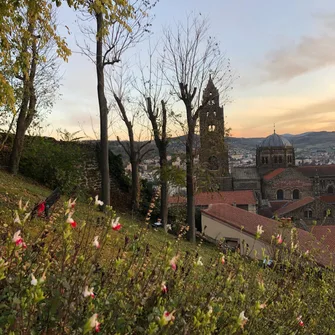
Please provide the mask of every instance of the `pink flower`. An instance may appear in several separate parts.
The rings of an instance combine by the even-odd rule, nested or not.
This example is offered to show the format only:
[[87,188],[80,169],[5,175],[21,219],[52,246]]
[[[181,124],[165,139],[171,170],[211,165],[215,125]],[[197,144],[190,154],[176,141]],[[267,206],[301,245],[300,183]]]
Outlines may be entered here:
[[277,244],[282,244],[283,241],[282,236],[281,234],[277,234],[276,238],[277,242]]
[[97,248],[100,248],[100,244],[98,240],[99,236],[95,236],[94,238],[93,245],[94,246]]
[[221,260],[221,264],[225,264],[225,259],[224,255],[222,255]]
[[164,311],[162,318],[162,319],[164,323],[165,324],[169,323],[171,321],[173,322],[175,320],[175,316],[173,315],[175,312],[176,311],[170,312]]
[[76,228],[77,224],[71,216],[72,216],[72,213],[70,213],[69,212],[68,217],[66,221],[68,223],[74,228]]
[[161,285],[161,288],[162,292],[166,294],[168,291],[168,287],[167,289],[166,283],[164,280]]
[[112,224],[111,222],[112,229],[116,231],[120,230],[122,226],[121,225],[119,222],[120,217],[118,217],[114,220],[113,218],[112,220]]
[[25,248],[27,247],[23,240],[21,236],[20,237],[21,232],[19,229],[14,235],[12,241],[18,246],[23,246],[21,247]]
[[297,316],[297,319],[299,326],[303,327],[304,325],[304,321],[303,323],[302,318],[301,314],[298,318]]
[[176,263],[179,257],[178,255],[176,256],[175,256],[170,260],[170,264],[171,268],[175,271],[177,269],[177,265]]
[[85,288],[83,292],[83,296],[85,297],[89,297],[89,296],[93,298],[95,297],[95,295],[93,291],[93,287],[89,289],[88,290],[88,286],[85,286]]
[[95,329],[96,332],[99,332],[100,330],[100,323],[97,321],[98,315],[96,312],[95,314],[93,314],[91,318],[89,320],[89,325],[90,327]]

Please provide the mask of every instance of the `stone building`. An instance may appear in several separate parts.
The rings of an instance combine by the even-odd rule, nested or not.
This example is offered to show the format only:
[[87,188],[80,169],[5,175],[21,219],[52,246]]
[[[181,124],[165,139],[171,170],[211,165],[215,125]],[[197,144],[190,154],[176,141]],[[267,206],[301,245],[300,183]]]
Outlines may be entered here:
[[201,109],[199,117],[200,119],[200,149],[199,156],[201,164],[209,174],[207,177],[211,177],[215,182],[217,190],[223,190],[225,183],[229,183],[229,181],[225,181],[224,177],[229,173],[228,156],[228,150],[225,143],[224,113],[223,106],[220,106],[219,92],[213,82],[211,76],[203,93],[203,104],[205,107]]

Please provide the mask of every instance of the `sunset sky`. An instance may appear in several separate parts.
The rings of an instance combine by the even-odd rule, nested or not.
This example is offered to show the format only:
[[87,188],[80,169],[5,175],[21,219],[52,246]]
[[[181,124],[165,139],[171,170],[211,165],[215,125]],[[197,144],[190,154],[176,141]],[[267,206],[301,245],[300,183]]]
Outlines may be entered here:
[[[233,136],[246,137],[268,136],[272,131],[274,122],[278,134],[288,133],[295,134],[311,131],[326,130],[331,131],[335,130],[335,2],[331,0],[283,0],[279,1],[257,0],[160,0],[154,11],[155,16],[152,29],[158,40],[163,26],[170,25],[177,20],[183,20],[190,11],[210,17],[211,34],[219,40],[221,48],[231,60],[231,65],[240,78],[234,84],[232,95],[233,102],[225,107],[226,120],[231,128]],[[50,125],[46,131],[47,136],[53,134],[57,128],[65,128],[72,132],[83,128],[87,134],[94,137],[92,128],[99,132],[98,105],[96,90],[96,77],[94,65],[83,56],[75,52],[66,64],[62,65],[61,70],[63,74],[61,98],[56,104],[47,120]],[[81,38],[75,23],[76,17],[71,10],[63,8],[60,13],[60,31],[65,24],[69,26],[71,32],[68,41],[72,51],[78,51],[75,40]],[[135,48],[133,52],[143,52],[145,43]]]

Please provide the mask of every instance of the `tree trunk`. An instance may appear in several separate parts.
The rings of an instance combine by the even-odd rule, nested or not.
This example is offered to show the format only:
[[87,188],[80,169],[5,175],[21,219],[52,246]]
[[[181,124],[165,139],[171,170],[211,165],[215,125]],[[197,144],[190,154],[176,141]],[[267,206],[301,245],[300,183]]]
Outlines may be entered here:
[[195,209],[194,194],[195,184],[194,179],[193,156],[193,146],[194,130],[189,128],[189,131],[186,144],[186,171],[187,175],[186,176],[187,198],[187,223],[189,227],[188,237],[189,241],[195,243],[196,239],[195,216]]
[[139,163],[135,156],[131,159],[132,175],[132,208],[134,212],[137,212],[139,209],[140,188],[139,181]]
[[163,224],[164,230],[167,231],[168,215],[168,184],[166,178],[164,174],[166,169],[166,165],[167,161],[166,156],[166,147],[162,148],[161,147],[160,156],[160,176],[161,196],[161,204],[160,213]]
[[109,164],[108,132],[108,107],[104,89],[104,75],[103,52],[103,42],[101,36],[101,31],[103,24],[103,14],[101,13],[96,14],[97,30],[96,59],[97,81],[97,86],[99,106],[100,116],[100,149],[101,147],[100,156],[100,170],[102,179],[101,184],[101,197],[105,207],[105,205],[110,205],[110,187]]

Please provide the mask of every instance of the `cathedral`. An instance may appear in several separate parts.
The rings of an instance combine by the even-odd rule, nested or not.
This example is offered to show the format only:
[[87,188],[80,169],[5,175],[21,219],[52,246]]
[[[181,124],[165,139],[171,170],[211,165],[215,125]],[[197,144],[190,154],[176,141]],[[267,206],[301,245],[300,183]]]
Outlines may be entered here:
[[255,148],[256,154],[256,167],[234,167],[229,171],[228,149],[225,142],[224,117],[224,111],[220,103],[218,91],[210,77],[203,94],[203,101],[207,103],[200,113],[200,162],[214,179],[218,190],[223,191],[232,191],[251,190],[255,192],[258,200],[258,210],[259,214],[270,217],[291,217],[298,225],[311,225],[314,221],[323,222],[327,224],[335,224],[335,165],[309,166],[296,166],[294,146],[286,139],[275,132],[267,137]]

